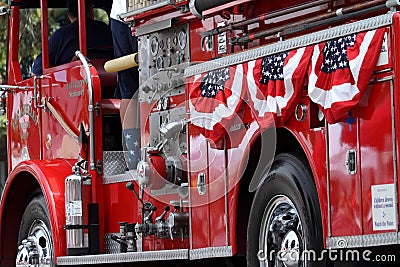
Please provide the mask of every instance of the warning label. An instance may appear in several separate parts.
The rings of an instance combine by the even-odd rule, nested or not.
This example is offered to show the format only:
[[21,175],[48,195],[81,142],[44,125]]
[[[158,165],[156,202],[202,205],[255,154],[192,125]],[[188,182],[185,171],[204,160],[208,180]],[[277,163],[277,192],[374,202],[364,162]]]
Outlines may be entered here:
[[389,55],[388,40],[388,36],[387,32],[385,32],[383,41],[380,55],[378,59],[378,61],[377,66],[381,66],[389,64]]
[[386,184],[382,185],[377,185],[371,186],[372,196],[372,208],[373,226],[373,230],[389,230],[396,229],[396,219],[395,214],[396,216],[395,195],[394,184]]
[[67,202],[66,203],[66,216],[82,216],[82,201],[69,201]]

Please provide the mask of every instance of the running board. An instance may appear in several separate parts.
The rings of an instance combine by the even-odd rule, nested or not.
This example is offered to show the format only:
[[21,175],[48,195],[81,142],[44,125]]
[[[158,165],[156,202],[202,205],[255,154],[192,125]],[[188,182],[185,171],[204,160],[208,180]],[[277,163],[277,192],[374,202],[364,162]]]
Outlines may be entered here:
[[190,249],[166,250],[158,251],[136,252],[121,253],[78,256],[63,256],[57,258],[57,265],[61,266],[70,265],[78,265],[103,264],[118,263],[143,262],[173,260],[193,260],[209,258],[231,257],[233,255],[231,246],[224,247],[212,247],[189,250]]
[[329,249],[335,249],[356,248],[369,247],[373,246],[392,245],[400,244],[400,232],[389,232],[391,233],[386,233],[363,235],[348,236],[332,237],[328,237],[326,240],[326,247]]
[[76,265],[103,264],[118,263],[139,262],[154,261],[177,260],[184,260],[189,258],[189,249],[181,249],[179,250],[165,250],[159,251],[137,252],[132,252],[112,254],[84,255],[86,256],[65,256],[57,258],[57,265]]

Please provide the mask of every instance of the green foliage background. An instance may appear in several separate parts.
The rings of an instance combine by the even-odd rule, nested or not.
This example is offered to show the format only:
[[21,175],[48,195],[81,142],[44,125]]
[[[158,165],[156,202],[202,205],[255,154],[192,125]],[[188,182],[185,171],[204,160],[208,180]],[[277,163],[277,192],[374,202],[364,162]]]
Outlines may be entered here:
[[[20,29],[19,60],[22,73],[25,77],[29,77],[31,74],[31,67],[35,58],[41,51],[41,16],[40,9],[32,9],[28,10],[22,10],[20,16]],[[0,84],[6,84],[6,67],[7,45],[8,23],[8,16],[3,14],[0,18]],[[48,15],[49,19],[48,24],[49,37],[57,29],[70,23],[65,9],[50,9]],[[0,114],[0,161],[4,161],[6,156],[6,116]],[[95,19],[100,20],[108,24],[108,14],[103,10],[95,9]],[[7,6],[8,0],[0,0],[0,6]],[[0,176],[0,197],[4,180]]]
[[[41,50],[41,24],[40,26],[41,18],[40,9],[30,9],[28,10],[21,10],[20,20],[20,35],[19,58],[22,74],[26,77],[30,76],[32,63]],[[5,15],[0,16],[0,78],[6,79],[6,63],[7,43],[8,21],[8,17]],[[49,9],[48,17],[49,17],[48,25],[49,25],[48,31],[49,37],[57,29],[70,23],[67,14],[66,9]],[[100,20],[108,24],[108,17],[106,11],[99,9],[95,9],[95,19]],[[7,0],[0,0],[0,6],[7,6]]]
[[[20,35],[19,57],[22,73],[26,75],[30,73],[30,69],[33,61],[40,52],[41,48],[41,28],[40,23],[41,17],[39,9],[21,10]],[[0,75],[4,80],[6,76],[6,63],[7,43],[8,21],[8,17],[5,15],[0,16]],[[57,29],[62,26],[66,26],[69,22],[65,9],[57,10],[54,9],[49,12],[49,36]],[[0,6],[7,6],[7,0],[0,0]]]

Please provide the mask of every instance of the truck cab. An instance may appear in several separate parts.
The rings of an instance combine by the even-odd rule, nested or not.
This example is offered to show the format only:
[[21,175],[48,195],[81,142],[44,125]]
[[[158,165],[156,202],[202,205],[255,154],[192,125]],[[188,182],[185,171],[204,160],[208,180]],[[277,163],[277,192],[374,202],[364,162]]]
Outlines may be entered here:
[[[53,228],[55,232],[64,231],[62,227],[65,223],[64,186],[64,178],[73,173],[72,168],[80,156],[85,161],[91,158],[88,168],[97,176],[103,172],[103,151],[122,151],[121,134],[121,125],[119,121],[119,100],[113,97],[117,80],[116,73],[106,73],[103,66],[106,61],[114,58],[111,37],[110,42],[111,46],[98,49],[87,48],[86,40],[85,2],[80,0],[78,20],[79,28],[79,49],[71,58],[71,62],[55,66],[49,65],[48,40],[54,30],[69,23],[66,13],[67,1],[45,1],[10,1],[6,16],[9,16],[9,34],[7,72],[7,87],[3,90],[7,91],[8,149],[8,168],[10,174],[7,181],[8,189],[4,190],[3,201],[5,205],[17,205],[8,212],[3,213],[2,222],[8,221],[6,228],[2,228],[4,240],[9,235],[14,246],[2,245],[2,264],[10,260],[21,243],[20,224],[25,207],[34,199],[39,198],[49,218],[60,218],[54,221],[49,219],[42,221],[39,228],[23,238],[40,233],[43,240],[43,247],[52,253],[41,257],[46,261],[52,262],[57,255],[65,254],[65,234],[61,234],[59,238],[51,239]],[[94,3],[96,19],[102,19],[108,24],[111,1],[99,1]],[[32,74],[32,64],[40,51],[42,55],[43,75]],[[112,175],[125,173],[125,168],[117,165]],[[87,183],[86,187],[97,188],[96,183],[101,182],[96,178]],[[87,199],[96,198],[96,192],[90,190]],[[25,251],[20,251],[18,255],[23,258]],[[49,176],[43,172],[45,170],[52,172]],[[122,165],[124,160],[123,155],[120,159]],[[107,122],[103,129],[103,120]]]
[[[52,8],[66,7],[63,0],[17,0],[10,2],[4,13],[9,19],[9,37],[7,67],[7,85],[0,86],[7,96],[9,175],[0,206],[0,266],[40,266],[101,264],[162,263],[167,260],[175,263],[200,262],[204,259],[233,266],[320,266],[331,260],[326,257],[338,249],[368,249],[375,246],[399,244],[398,126],[399,51],[399,2],[392,0],[359,1],[355,0],[275,1],[249,0],[136,0],[127,2],[127,12],[119,15],[138,39],[138,54],[115,60],[108,49],[93,51],[86,45],[85,3],[79,0],[79,48],[71,62],[57,66],[49,66],[48,42]],[[117,69],[139,65],[139,89],[138,94],[141,137],[141,159],[134,172],[127,171],[120,118],[120,100],[113,97],[117,74],[110,72],[109,63]],[[40,10],[43,75],[30,75],[31,61],[21,62],[20,46],[25,24],[23,16],[30,7]],[[112,1],[97,0],[93,6],[104,10],[107,21]]]

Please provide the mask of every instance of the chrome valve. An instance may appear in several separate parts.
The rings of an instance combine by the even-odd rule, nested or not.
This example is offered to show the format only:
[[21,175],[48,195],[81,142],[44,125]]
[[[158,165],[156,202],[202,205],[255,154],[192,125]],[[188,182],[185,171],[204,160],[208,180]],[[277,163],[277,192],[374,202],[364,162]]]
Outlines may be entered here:
[[120,222],[120,235],[114,235],[116,234],[111,235],[111,239],[119,243],[120,245],[120,251],[121,253],[128,252],[135,252],[137,251],[136,240],[137,240],[135,232],[135,224],[130,224],[126,222]]

